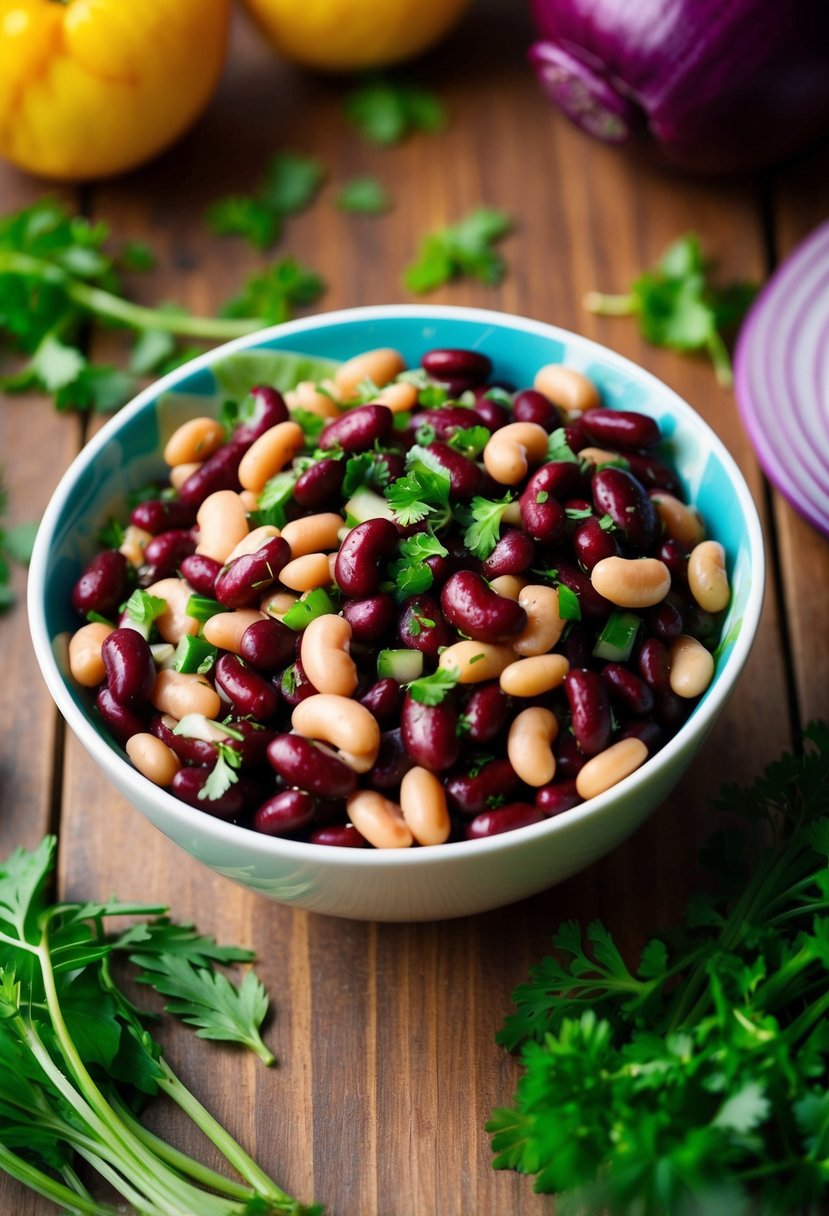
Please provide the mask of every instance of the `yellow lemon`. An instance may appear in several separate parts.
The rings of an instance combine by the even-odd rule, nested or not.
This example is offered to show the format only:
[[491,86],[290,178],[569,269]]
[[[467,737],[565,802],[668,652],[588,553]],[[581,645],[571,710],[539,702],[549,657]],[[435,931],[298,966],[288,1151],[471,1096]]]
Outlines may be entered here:
[[202,111],[213,91],[224,63],[231,0],[64,0],[0,0],[0,154],[31,173],[59,179],[89,179],[114,174],[138,165],[174,141]]
[[417,55],[442,38],[456,22],[468,4],[468,0],[245,0],[246,7],[278,51],[287,58],[305,66],[328,71],[348,71],[383,67]]

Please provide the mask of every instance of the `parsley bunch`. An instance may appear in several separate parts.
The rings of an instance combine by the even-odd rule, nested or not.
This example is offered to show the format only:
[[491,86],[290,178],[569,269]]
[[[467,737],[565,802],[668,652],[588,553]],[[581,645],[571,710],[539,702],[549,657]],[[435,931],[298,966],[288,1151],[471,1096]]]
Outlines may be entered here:
[[756,293],[756,287],[746,283],[735,283],[716,289],[708,280],[710,264],[703,256],[698,239],[692,234],[686,234],[668,248],[654,269],[645,271],[633,282],[629,294],[611,295],[593,291],[586,295],[584,305],[590,312],[610,316],[637,316],[642,336],[650,343],[684,352],[695,351],[707,352],[712,361],[718,383],[725,387],[732,385],[732,372],[726,337],[734,332],[743,318]]
[[514,995],[516,1008],[497,1037],[508,1049],[522,1048],[523,1074],[513,1108],[496,1110],[490,1122],[496,1166],[537,1174],[536,1190],[566,1192],[560,1211],[668,1216],[678,1213],[779,1216],[816,1212],[829,1191],[829,798],[829,726],[817,723],[806,730],[806,754],[780,758],[750,788],[726,787],[719,806],[744,825],[724,831],[711,842],[702,858],[716,873],[715,891],[691,898],[681,929],[648,942],[635,969],[628,968],[604,925],[592,923],[584,943],[577,923],[564,924],[553,941],[565,959],[544,958]]
[[[140,981],[167,997],[167,1009],[195,1027],[199,1037],[245,1044],[270,1065],[275,1059],[259,1035],[269,1001],[261,984],[250,970],[237,987],[216,966],[250,961],[250,951],[224,946],[164,917],[165,908],[121,903],[50,903],[45,891],[54,865],[55,839],[50,836],[32,853],[18,848],[0,867],[0,1168],[68,1212],[115,1216],[115,1208],[94,1198],[76,1171],[79,1163],[90,1165],[132,1208],[147,1216],[235,1216],[316,1216],[322,1209],[301,1205],[280,1189],[199,1103],[172,1070],[150,1032],[151,1016],[138,1008],[118,987],[114,964],[131,963]],[[157,1092],[166,1093],[193,1119],[244,1181],[228,1178],[159,1140],[141,1125],[135,1112]],[[111,933],[105,928],[104,917],[154,917]]]

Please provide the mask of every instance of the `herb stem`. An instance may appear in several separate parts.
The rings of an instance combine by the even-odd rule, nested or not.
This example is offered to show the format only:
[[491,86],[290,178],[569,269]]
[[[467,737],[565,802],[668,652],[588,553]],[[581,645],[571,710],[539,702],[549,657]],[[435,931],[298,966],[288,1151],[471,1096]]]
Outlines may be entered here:
[[583,298],[583,305],[586,310],[594,314],[608,316],[628,316],[633,314],[635,310],[635,297],[631,294],[611,294],[594,291],[589,291]]
[[21,1183],[72,1213],[88,1214],[88,1216],[118,1216],[115,1209],[84,1197],[29,1163],[0,1143],[0,1168]]
[[35,278],[60,286],[74,303],[103,319],[119,323],[135,330],[161,330],[178,336],[209,340],[226,340],[253,332],[262,327],[262,321],[256,318],[228,318],[195,317],[164,310],[150,308],[135,304],[101,288],[93,286],[71,276],[58,265],[27,254],[8,251],[0,253],[0,274],[9,274]]
[[167,1216],[165,1209],[149,1203],[143,1195],[126,1181],[122,1174],[97,1152],[91,1150],[83,1144],[75,1143],[76,1150],[96,1171],[103,1178],[137,1210],[143,1216]]

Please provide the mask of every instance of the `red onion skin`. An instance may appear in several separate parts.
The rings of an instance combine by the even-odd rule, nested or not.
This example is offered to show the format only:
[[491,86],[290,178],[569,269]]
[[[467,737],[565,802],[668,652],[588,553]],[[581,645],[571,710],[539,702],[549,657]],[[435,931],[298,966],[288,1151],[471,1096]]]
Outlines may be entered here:
[[825,0],[618,0],[531,0],[533,16],[541,38],[530,50],[530,58],[548,94],[579,127],[611,143],[625,143],[638,132],[648,133],[669,160],[691,171],[707,173],[742,172],[777,162],[829,134],[829,2]]

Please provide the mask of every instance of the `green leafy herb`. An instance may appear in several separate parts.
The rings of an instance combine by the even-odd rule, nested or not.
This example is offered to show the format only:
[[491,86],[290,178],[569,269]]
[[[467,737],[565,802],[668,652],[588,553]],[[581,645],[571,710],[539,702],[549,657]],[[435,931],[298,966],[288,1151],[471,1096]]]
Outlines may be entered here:
[[427,617],[413,610],[407,624],[406,628],[409,636],[416,637],[420,636],[424,628],[434,628],[436,623],[433,619]]
[[[9,392],[42,390],[53,394],[58,409],[109,410],[118,408],[135,390],[134,376],[111,366],[90,363],[79,344],[89,323],[97,321],[130,329],[139,334],[164,332],[175,337],[219,342],[251,332],[262,325],[259,316],[235,314],[232,320],[190,316],[169,306],[150,308],[136,304],[121,294],[117,258],[107,252],[107,226],[73,215],[58,201],[45,199],[0,219],[0,357],[12,358],[17,365],[0,379],[0,387]],[[160,358],[160,338],[154,338],[155,355]],[[139,354],[139,363],[148,358],[146,346]]]
[[490,754],[484,754],[476,757],[470,765],[468,775],[473,779],[479,776],[485,767],[496,758]]
[[487,285],[494,285],[501,281],[505,272],[505,261],[492,246],[510,231],[513,224],[505,212],[481,206],[458,223],[427,235],[421,243],[416,260],[404,272],[404,285],[410,291],[417,294],[427,293],[458,277],[470,276]]
[[687,233],[668,248],[655,268],[644,272],[634,281],[628,294],[615,296],[591,291],[585,298],[585,307],[591,312],[611,316],[637,316],[642,336],[654,345],[682,351],[706,351],[712,361],[718,383],[725,387],[732,385],[732,369],[726,338],[735,332],[756,295],[756,286],[743,282],[733,283],[725,287],[714,287],[709,281],[710,262],[703,257],[698,238]]
[[148,272],[156,267],[156,259],[152,250],[146,242],[134,239],[125,242],[121,249],[117,259],[120,267],[125,271],[134,272]]
[[433,584],[433,575],[425,559],[431,556],[447,556],[448,550],[431,532],[427,531],[402,540],[399,545],[401,556],[391,567],[391,574],[394,581],[394,593],[397,600],[401,602],[428,589]]
[[218,200],[209,207],[205,216],[208,226],[220,236],[234,235],[242,237],[259,250],[264,250],[276,243],[280,236],[285,218],[309,206],[318,192],[326,176],[325,168],[313,158],[291,153],[280,153],[271,160],[262,188],[253,196],[231,196]]
[[[49,903],[47,891],[54,864],[56,839],[48,837],[33,852],[19,849],[0,864],[0,1063],[3,1078],[0,1105],[0,1168],[63,1210],[95,1216],[115,1216],[112,1203],[97,1200],[87,1188],[95,1170],[117,1192],[120,1207],[161,1216],[198,1212],[200,1216],[315,1216],[321,1209],[303,1205],[286,1195],[214,1119],[172,1070],[150,1031],[155,1019],[138,1008],[117,985],[111,961],[117,958],[139,970],[138,978],[169,998],[168,1007],[197,1028],[198,1036],[244,1043],[270,1064],[274,1060],[259,1031],[268,1006],[265,992],[251,972],[236,986],[215,965],[249,960],[251,952],[218,945],[186,925],[177,926],[164,917],[165,908],[109,900],[102,903]],[[240,1180],[205,1166],[147,1132],[133,1113],[159,1091],[168,1095],[218,1149]],[[105,928],[105,919],[137,916],[158,918],[114,933]],[[77,1170],[84,1165],[84,1183]]]
[[363,452],[351,457],[346,462],[345,473],[341,489],[342,496],[349,499],[361,485],[377,490],[383,490],[389,483],[390,478],[388,466],[386,462],[378,452]]
[[295,308],[314,304],[325,291],[325,283],[319,275],[297,262],[293,257],[286,257],[270,265],[261,273],[250,277],[241,293],[231,299],[221,310],[220,315],[224,318],[241,318],[256,316],[263,322],[277,324],[289,320],[294,314]]
[[281,528],[286,523],[285,508],[292,497],[294,488],[299,478],[299,472],[289,469],[274,475],[265,485],[257,499],[256,526],[271,525]]
[[216,762],[200,790],[198,796],[200,800],[214,801],[219,799],[239,780],[237,770],[241,767],[242,759],[241,754],[230,746],[222,743],[216,743],[217,757]]
[[126,603],[125,610],[133,624],[145,639],[149,639],[154,621],[168,610],[168,605],[165,599],[151,595],[146,591],[138,588],[132,592]]
[[345,100],[346,115],[366,139],[381,146],[389,146],[401,141],[415,131],[433,133],[445,126],[446,116],[442,104],[434,94],[418,86],[396,79],[379,76],[368,79],[359,89],[348,94]]
[[353,179],[344,185],[337,197],[336,206],[343,211],[377,215],[383,214],[389,211],[392,205],[390,196],[384,185],[376,178],[368,176]]
[[456,686],[459,681],[459,671],[452,669],[439,668],[433,674],[421,677],[407,685],[409,692],[413,699],[427,706],[435,706],[441,703],[445,698]]
[[562,461],[574,463],[579,463],[579,458],[572,450],[567,442],[565,428],[558,428],[551,433],[548,440],[548,446],[547,457],[548,461]]
[[431,455],[415,445],[407,455],[416,454],[405,475],[387,486],[384,493],[397,522],[405,526],[418,523],[430,516],[434,516],[436,527],[448,521],[450,515],[449,506],[450,478],[441,466],[431,467],[424,461]]
[[829,977],[829,727],[815,723],[806,730],[804,755],[781,757],[748,789],[726,786],[719,805],[737,824],[712,839],[702,858],[714,871],[713,888],[690,898],[681,928],[647,942],[637,967],[628,967],[604,925],[592,923],[585,942],[575,921],[563,925],[553,940],[561,957],[544,959],[515,993],[516,1008],[497,1037],[506,1048],[522,1047],[524,1069],[514,1108],[496,1110],[490,1122],[497,1167],[537,1174],[537,1190],[567,1192],[564,1210],[661,1216],[681,1211],[788,1216],[822,1209],[829,1191],[829,1163],[826,1152]]
[[536,494],[536,503],[541,505],[547,502],[549,498],[549,493],[546,491],[541,491]]
[[459,513],[467,526],[464,535],[464,544],[471,553],[483,561],[489,556],[499,540],[501,523],[504,513],[513,501],[513,495],[508,491],[501,500],[488,500],[479,496],[473,497],[470,506]]
[[491,436],[489,429],[483,426],[475,426],[467,428],[460,428],[451,435],[448,445],[468,458],[474,460],[478,457],[485,447]]

